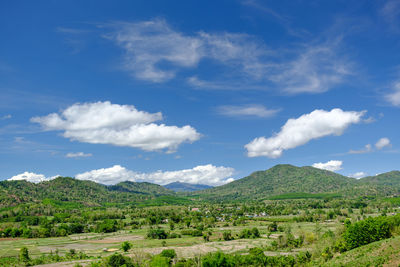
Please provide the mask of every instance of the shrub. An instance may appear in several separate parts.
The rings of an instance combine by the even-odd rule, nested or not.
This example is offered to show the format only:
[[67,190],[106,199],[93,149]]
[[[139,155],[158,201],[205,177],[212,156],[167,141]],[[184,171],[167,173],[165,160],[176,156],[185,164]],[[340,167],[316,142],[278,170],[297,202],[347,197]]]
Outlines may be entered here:
[[168,234],[162,229],[150,229],[147,234],[147,238],[152,239],[166,239],[168,238]]
[[375,218],[370,217],[364,220],[357,222],[353,224],[348,224],[344,233],[343,236],[348,250],[355,248],[383,239],[391,237],[390,226],[387,217],[380,216]]
[[134,265],[131,259],[120,254],[116,253],[111,256],[107,258],[106,259],[105,264],[106,262],[106,266],[111,267],[118,267],[122,266],[129,267],[133,267]]
[[231,231],[224,231],[223,234],[223,239],[226,241],[233,240],[232,234]]
[[162,251],[159,255],[167,258],[172,259],[176,257],[176,253],[174,249],[166,249]]
[[130,242],[126,241],[122,243],[121,247],[124,252],[126,252],[132,248],[132,244]]
[[30,261],[29,252],[27,248],[26,247],[22,247],[20,250],[20,254],[19,255],[20,261],[24,262],[28,262]]

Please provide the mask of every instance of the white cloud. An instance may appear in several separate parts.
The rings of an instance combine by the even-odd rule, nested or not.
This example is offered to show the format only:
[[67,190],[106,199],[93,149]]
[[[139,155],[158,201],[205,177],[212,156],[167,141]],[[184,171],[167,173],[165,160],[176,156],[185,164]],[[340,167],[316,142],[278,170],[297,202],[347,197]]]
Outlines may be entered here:
[[1,115],[0,120],[5,120],[13,118],[12,117],[12,115],[8,114],[3,116],[2,117]]
[[327,91],[336,85],[342,83],[347,76],[351,74],[351,68],[350,63],[340,57],[337,56],[337,52],[334,46],[323,44],[325,45],[313,46],[308,46],[303,49],[297,57],[291,61],[281,63],[276,70],[276,74],[273,74],[270,79],[281,86],[285,91],[292,94],[301,93],[321,93]]
[[396,106],[400,107],[400,81],[396,82],[395,82],[392,87],[392,92],[385,95],[385,97],[386,101],[387,101],[394,106]]
[[[380,150],[384,148],[385,147],[390,147],[391,145],[389,138],[383,137],[376,142],[375,147],[376,149]],[[347,153],[350,154],[362,154],[374,152],[374,150],[371,144],[367,144],[364,149],[356,150],[351,150]]]
[[356,173],[348,175],[348,177],[358,179],[362,178],[368,175],[366,174],[368,173],[362,172],[356,172]]
[[372,148],[371,144],[366,144],[368,145],[365,145],[364,149],[356,150],[351,150],[347,153],[352,154],[363,154],[367,153],[372,152]]
[[87,157],[91,157],[92,155],[91,153],[77,152],[76,153],[70,152],[71,153],[67,153],[66,156],[68,158],[74,158]]
[[30,172],[26,172],[19,174],[12,177],[8,179],[9,181],[24,180],[29,181],[27,182],[37,183],[45,181],[48,181],[58,177],[59,175],[51,177],[46,177],[42,174],[38,174]]
[[224,184],[233,181],[231,177],[235,171],[233,168],[225,167],[219,167],[209,164],[195,167],[191,169],[187,169],[175,171],[158,171],[150,173],[140,173],[129,170],[119,165],[114,165],[113,167],[94,170],[76,175],[76,179],[85,180],[90,180],[107,185],[114,184],[125,181],[149,182],[163,185],[177,181],[196,184],[206,184],[214,186]]
[[183,127],[160,125],[152,123],[162,119],[162,113],[150,113],[138,110],[133,106],[112,104],[109,101],[92,103],[75,104],[67,108],[59,114],[53,113],[43,117],[35,117],[30,120],[40,124],[46,131],[57,130],[64,131],[63,136],[72,140],[95,144],[108,144],[138,148],[147,151],[153,151],[166,149],[170,152],[175,151],[180,144],[184,142],[193,142],[199,139],[200,135],[195,129],[188,125]]
[[379,150],[383,149],[385,147],[390,147],[391,145],[390,140],[388,138],[384,137],[384,138],[379,139],[375,145],[375,147]]
[[[211,89],[255,89],[275,87],[288,93],[319,93],[327,91],[336,85],[343,82],[351,72],[351,65],[338,49],[340,40],[329,40],[324,43],[314,41],[310,44],[297,45],[291,47],[267,48],[265,44],[257,38],[248,34],[223,32],[224,33],[212,33],[201,31],[194,33],[183,33],[173,29],[165,20],[157,19],[133,23],[124,23],[114,24],[116,31],[106,36],[124,49],[125,69],[138,79],[159,83],[173,79],[181,69],[196,69],[201,62],[206,60],[224,67],[210,80],[200,78],[195,75],[186,78],[188,83],[196,87]],[[241,86],[232,86],[240,81]]]
[[325,163],[320,162],[318,163],[314,163],[312,166],[312,167],[320,169],[322,169],[334,172],[342,169],[342,166],[343,162],[338,160],[331,160]]
[[348,111],[344,111],[340,109],[332,109],[331,111],[319,110],[315,110],[309,114],[305,114],[295,119],[289,119],[282,128],[280,132],[269,138],[262,137],[256,138],[251,142],[245,146],[249,157],[265,156],[271,158],[277,158],[281,156],[284,150],[291,149],[305,144],[312,140],[331,135],[339,136],[352,124],[359,123],[365,112]]
[[232,106],[228,105],[224,106],[221,106],[217,109],[219,113],[226,116],[237,117],[245,117],[250,116],[263,118],[270,117],[275,115],[280,111],[277,109],[268,109],[262,105],[252,104],[253,105]]

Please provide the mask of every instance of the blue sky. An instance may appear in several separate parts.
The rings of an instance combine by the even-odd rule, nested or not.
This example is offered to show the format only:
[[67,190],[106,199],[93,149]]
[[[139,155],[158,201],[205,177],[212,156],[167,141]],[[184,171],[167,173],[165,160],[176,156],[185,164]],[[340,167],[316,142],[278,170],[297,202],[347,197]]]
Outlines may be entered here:
[[335,171],[344,175],[359,177],[399,169],[400,61],[400,1],[274,1],[240,0],[234,1],[99,1],[15,1],[0,4],[0,168],[1,180],[10,178],[37,181],[46,180],[57,175],[70,176],[110,184],[125,180],[148,181],[163,184],[178,180],[188,182],[218,185],[282,163],[300,166],[310,165]]

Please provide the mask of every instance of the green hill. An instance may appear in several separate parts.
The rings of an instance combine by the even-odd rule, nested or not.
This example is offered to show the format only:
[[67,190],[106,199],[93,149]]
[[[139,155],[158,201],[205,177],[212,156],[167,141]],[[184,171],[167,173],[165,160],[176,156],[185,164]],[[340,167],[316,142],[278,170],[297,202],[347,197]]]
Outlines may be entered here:
[[153,199],[158,196],[165,195],[173,195],[173,192],[155,184],[147,183],[138,183],[126,182],[120,183],[114,186],[107,186],[90,181],[83,181],[68,177],[59,177],[53,180],[37,183],[37,184],[25,181],[0,181],[0,206],[4,206],[15,205],[19,203],[35,202],[39,203],[47,199],[51,199],[59,201],[80,203],[89,206],[93,206],[100,205],[104,203],[119,203],[138,202],[146,200]]
[[[178,193],[182,196],[186,195],[200,200],[223,201],[273,199],[320,198],[345,196],[377,195],[383,196],[400,195],[400,171],[394,171],[357,180],[332,172],[311,167],[298,167],[290,165],[277,165],[267,170],[255,172],[248,176],[225,185],[194,192]],[[36,184],[24,181],[0,181],[0,206],[15,205],[19,203],[34,202],[39,203],[46,199],[51,199],[59,201],[80,203],[86,205],[100,205],[106,203],[134,203],[153,200],[159,197],[166,197],[170,200],[176,196],[175,192],[159,185],[143,182],[122,182],[112,186],[108,186],[89,181],[84,181],[66,177],[60,177],[53,180]]]
[[343,176],[336,173],[311,167],[297,167],[290,165],[277,165],[265,171],[257,171],[248,176],[225,185],[197,192],[197,194],[206,198],[211,199],[263,199],[271,196],[289,193],[294,193],[298,192],[315,194],[320,193],[337,193],[349,187],[353,187],[357,182],[355,179]]
[[125,181],[109,187],[110,190],[122,192],[127,192],[137,194],[152,195],[157,196],[168,195],[172,195],[175,193],[174,192],[164,187],[159,185],[146,182],[137,182]]
[[246,177],[232,182],[228,184],[193,193],[203,199],[215,200],[242,199],[249,199],[253,200],[270,198],[272,196],[277,196],[273,199],[283,199],[278,196],[282,195],[288,198],[300,198],[302,193],[307,198],[312,198],[314,194],[318,198],[322,198],[324,193],[328,197],[341,195],[346,196],[377,195],[387,195],[400,194],[400,171],[394,171],[376,176],[372,177],[368,177],[358,180],[341,175],[336,173],[307,166],[303,167],[298,167],[286,164],[284,165],[277,165],[265,171],[257,171]]

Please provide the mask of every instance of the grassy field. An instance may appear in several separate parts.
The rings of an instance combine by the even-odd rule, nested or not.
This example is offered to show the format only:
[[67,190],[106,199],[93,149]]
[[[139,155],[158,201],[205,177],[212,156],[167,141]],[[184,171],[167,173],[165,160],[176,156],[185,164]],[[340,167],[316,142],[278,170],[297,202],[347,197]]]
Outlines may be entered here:
[[[202,237],[195,237],[182,235],[180,238],[162,240],[156,239],[148,239],[145,237],[150,227],[146,226],[141,229],[102,234],[93,233],[77,234],[65,237],[49,238],[32,238],[28,239],[20,238],[6,238],[0,239],[0,257],[17,257],[21,247],[28,247],[31,257],[57,252],[62,256],[71,249],[83,252],[90,256],[98,257],[102,257],[110,255],[116,252],[122,252],[121,245],[125,240],[131,242],[133,246],[128,255],[133,255],[137,253],[146,254],[157,254],[166,248],[171,248],[176,250],[178,257],[191,257],[203,255],[209,252],[221,251],[229,253],[236,252],[246,252],[253,247],[265,247],[270,246],[271,242],[285,233],[281,232],[276,232],[268,237],[268,225],[273,221],[278,221],[279,226],[284,229],[290,228],[292,232],[295,236],[304,235],[308,238],[305,245],[302,250],[311,249],[313,240],[317,234],[322,234],[328,230],[335,231],[341,224],[336,221],[319,223],[317,228],[315,223],[307,222],[288,222],[280,216],[264,218],[265,220],[255,221],[251,220],[245,225],[235,226],[221,222],[217,224],[215,228],[209,229],[212,233],[209,242],[205,242]],[[261,234],[261,238],[251,239],[239,239],[228,241],[222,240],[222,233],[230,230],[235,238],[244,228],[257,227]],[[296,253],[296,250],[292,251],[286,249],[281,251],[275,251],[267,252],[268,255],[274,255]],[[161,225],[165,230],[169,229],[167,225]],[[181,229],[176,229],[172,232],[180,233]]]

